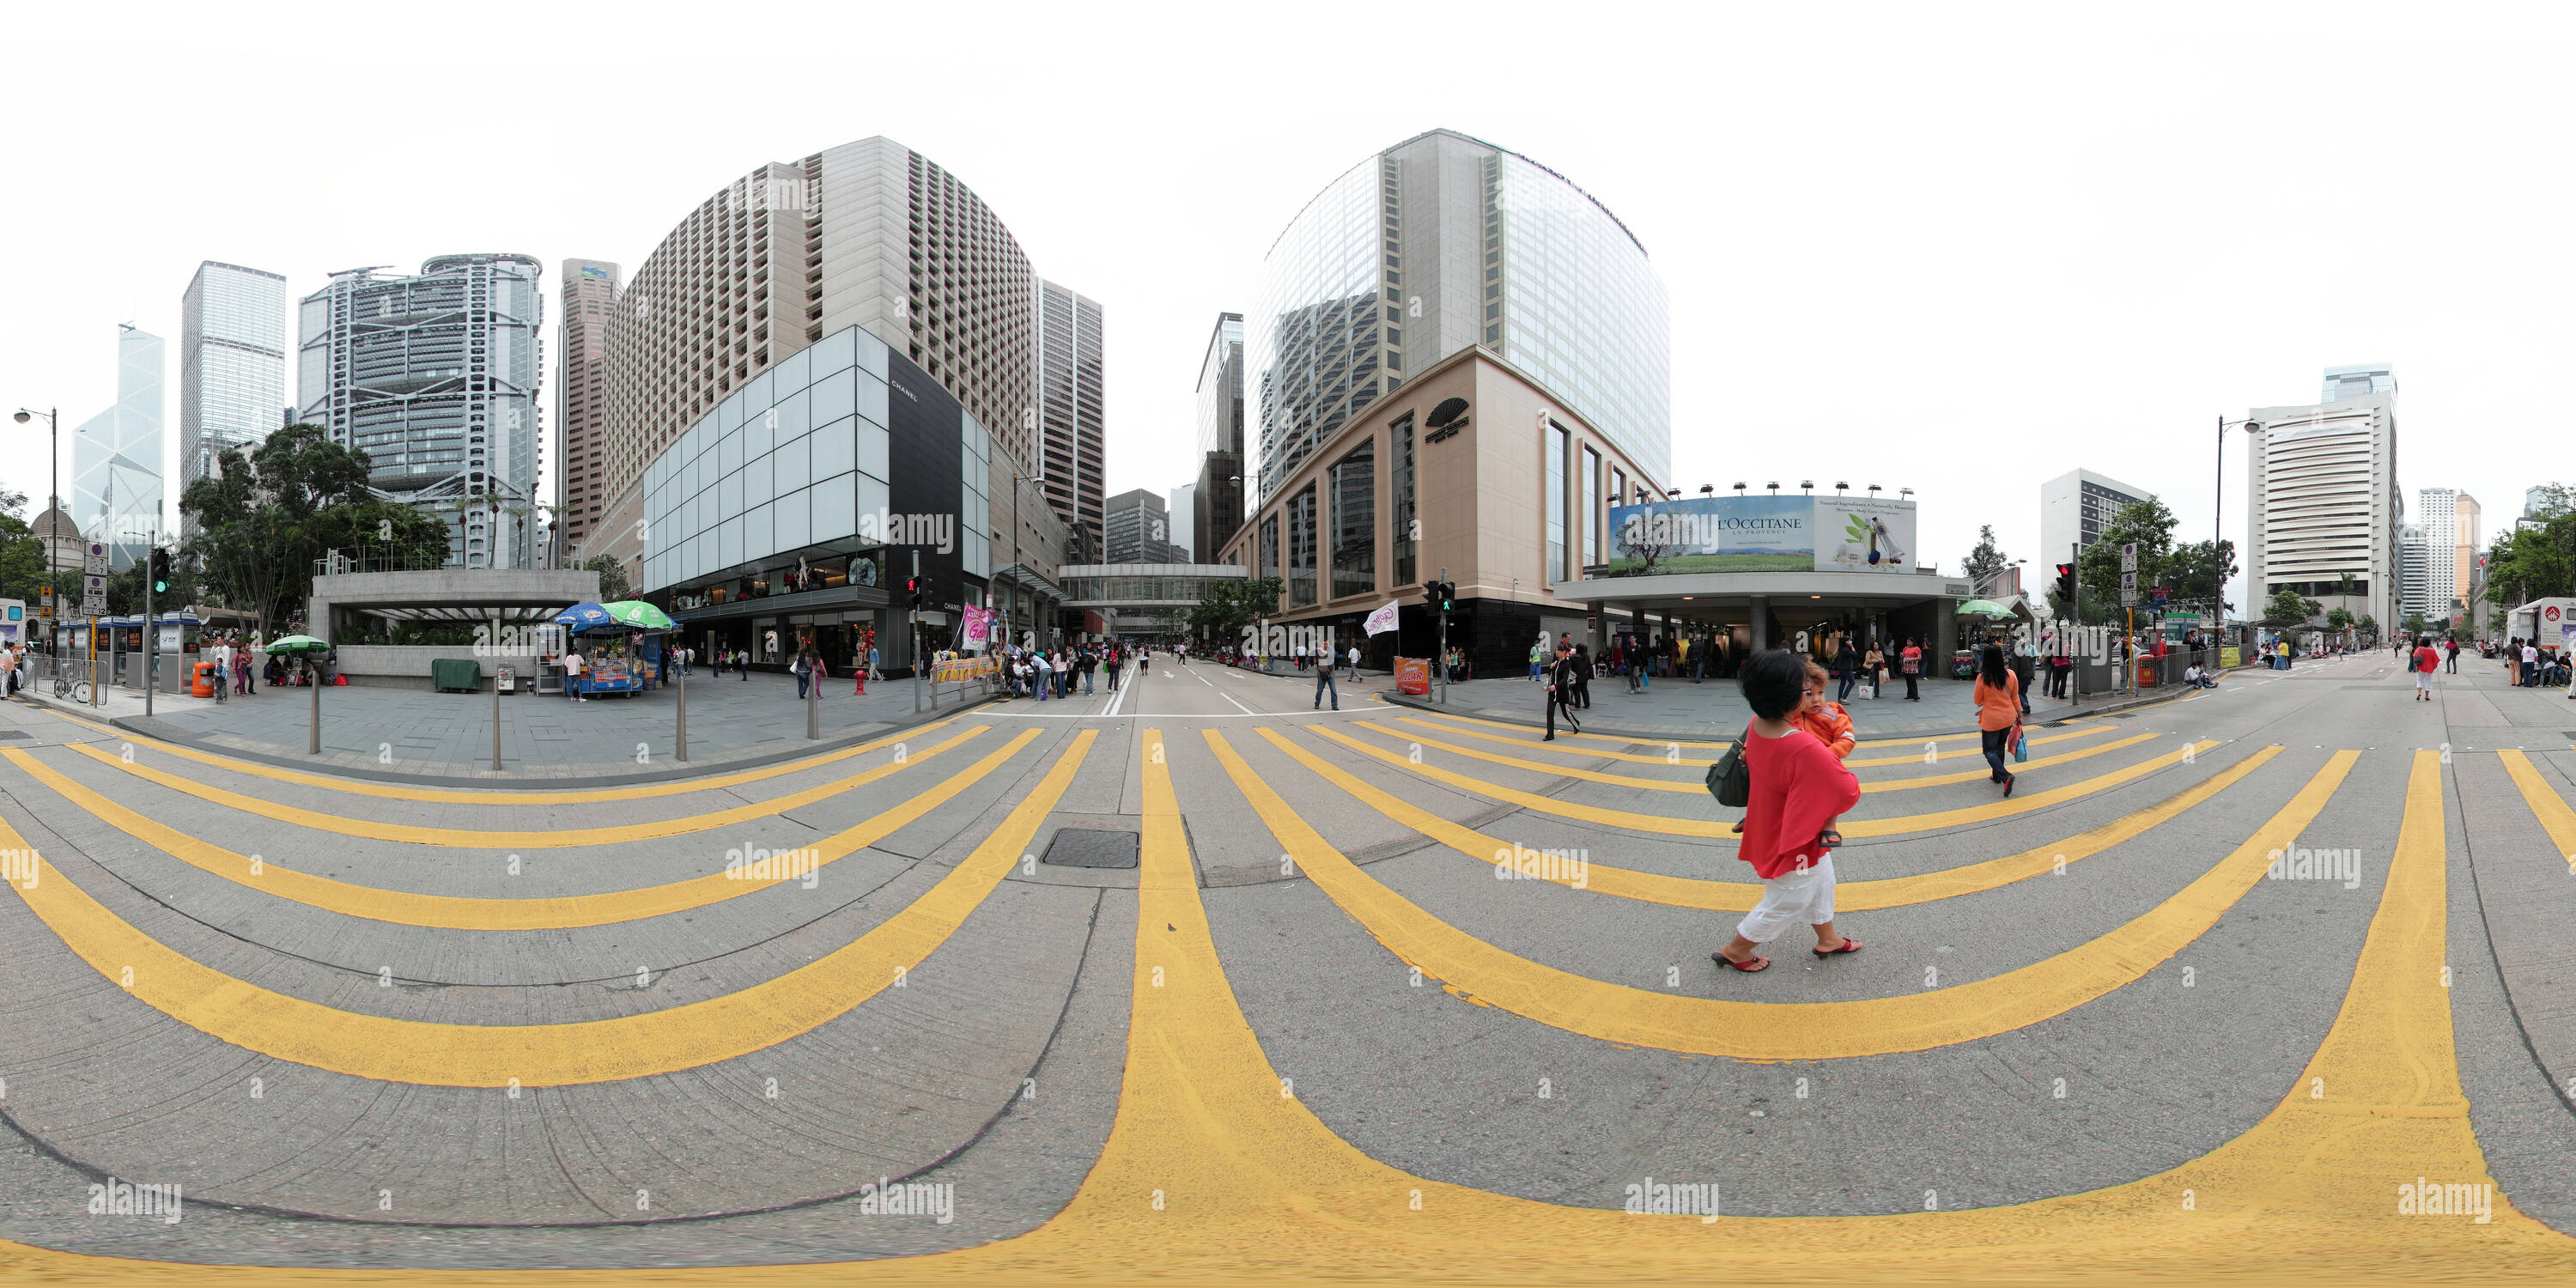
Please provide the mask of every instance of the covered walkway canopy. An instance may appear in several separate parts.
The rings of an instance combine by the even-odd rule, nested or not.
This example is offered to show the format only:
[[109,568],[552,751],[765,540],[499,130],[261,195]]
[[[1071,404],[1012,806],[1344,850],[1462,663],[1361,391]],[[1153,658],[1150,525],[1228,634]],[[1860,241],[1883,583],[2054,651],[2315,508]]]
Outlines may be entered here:
[[1928,572],[1794,571],[1696,572],[1692,573],[1588,578],[1551,587],[1559,600],[1588,603],[1596,609],[1595,648],[1607,640],[1611,614],[1624,612],[1638,620],[1689,627],[1738,628],[1756,650],[1785,644],[1801,632],[1847,628],[1891,642],[1910,636],[1927,640],[1936,651],[1956,647],[1956,606],[1970,597],[1968,580]]

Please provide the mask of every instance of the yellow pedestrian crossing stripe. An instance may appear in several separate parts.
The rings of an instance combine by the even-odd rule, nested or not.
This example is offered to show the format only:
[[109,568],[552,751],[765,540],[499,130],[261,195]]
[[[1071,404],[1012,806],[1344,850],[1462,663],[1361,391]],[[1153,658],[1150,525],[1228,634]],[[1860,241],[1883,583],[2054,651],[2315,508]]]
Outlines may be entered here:
[[[2576,1242],[2523,1215],[2498,1191],[2490,1223],[2398,1216],[2396,1183],[2416,1178],[2493,1185],[2457,1080],[2448,992],[2433,964],[2446,958],[2441,776],[2434,755],[2420,754],[2410,775],[2398,848],[2339,1015],[2306,1067],[2264,1119],[2212,1153],[2135,1182],[2009,1206],[1845,1217],[1654,1217],[1505,1196],[1411,1174],[1365,1155],[1318,1120],[1294,1091],[1296,1070],[1274,1066],[1238,1006],[1214,943],[1164,764],[1148,758],[1131,1017],[1116,1118],[1099,1157],[1064,1210],[1025,1235],[927,1257],[760,1267],[762,1283],[836,1285],[853,1277],[907,1284],[1094,1284],[1144,1267],[1168,1282],[1335,1279],[1542,1285],[1564,1283],[1573,1264],[1588,1283],[1663,1283],[1706,1278],[1715,1264],[1735,1283],[1814,1278],[1818,1266],[1854,1282],[2232,1278],[2287,1282],[2397,1277],[2553,1283],[2576,1278]],[[245,1288],[279,1282],[525,1285],[531,1271],[308,1269],[170,1264],[71,1254],[0,1241],[0,1273],[47,1282],[171,1282]],[[652,1269],[657,1283],[740,1283],[741,1268]]]
[[[2164,801],[2075,836],[2010,855],[1932,873],[1877,880],[1837,881],[1836,908],[1853,912],[1877,910],[1984,892],[2030,877],[2067,870],[2073,864],[2136,837],[2215,796],[2285,749],[2272,744]],[[1396,822],[1433,839],[1472,859],[1491,864],[1521,847],[1454,823],[1364,782],[1271,729],[1262,728],[1259,735],[1312,771]],[[1708,880],[1629,870],[1591,861],[1584,867],[1583,888],[1608,896],[1711,911],[1750,911],[1764,891],[1760,882]],[[1570,887],[1573,877],[1542,877]]]
[[915,738],[954,723],[957,717],[938,720],[845,748],[756,768],[702,777],[620,787],[540,790],[497,784],[487,788],[441,789],[408,787],[347,776],[303,772],[213,753],[182,744],[162,741],[46,708],[46,714],[105,736],[231,772],[318,788],[332,793],[437,803],[509,806],[602,803],[649,799],[743,785],[833,764]]
[[2498,753],[2503,765],[2548,835],[2560,856],[2570,865],[2571,874],[2576,874],[2576,813],[2541,776],[2523,750],[2507,749]]
[[[799,878],[742,880],[725,871],[653,887],[574,896],[513,898],[443,896],[367,887],[304,873],[264,857],[257,859],[194,837],[108,799],[43,764],[24,749],[0,751],[11,763],[107,824],[210,874],[301,904],[354,917],[406,925],[482,931],[554,929],[615,924],[697,909]],[[950,800],[1006,763],[1040,735],[1025,731],[966,770],[891,809],[804,848],[813,871],[872,846]],[[912,758],[916,765],[973,736],[970,731]]]
[[[971,855],[916,900],[858,938],[807,965],[734,993],[643,1014],[563,1024],[480,1026],[393,1019],[330,1008],[224,975],[163,945],[121,919],[39,857],[36,882],[9,885],[64,944],[111,982],[132,979],[127,994],[190,1028],[244,1049],[321,1070],[389,1082],[490,1088],[577,1085],[664,1074],[748,1055],[810,1031],[874,996],[920,964],[954,932],[1021,858],[1040,825],[1063,795],[1098,733],[1084,729],[1036,786]],[[0,844],[33,852],[16,830],[0,820]]]
[[[1404,738],[1423,747],[1532,772],[1618,786],[1689,795],[1706,795],[1705,783],[1646,778],[1537,763],[1413,735],[1368,721],[1357,721],[1356,726],[1391,737]],[[1865,794],[1904,790],[1965,782],[1988,777],[1991,771],[1980,761],[1980,768],[1960,772],[1893,779],[1863,781],[1860,788]],[[2027,772],[2130,747],[2160,736],[2153,733],[2142,733],[2105,744],[2015,764],[2015,772]]]
[[[1407,758],[1328,728],[1310,725],[1313,732],[1372,757],[1466,791],[1534,811],[1614,827],[1659,834],[1731,840],[1728,821],[1692,819],[1603,808],[1498,786],[1427,763],[1411,764]],[[1984,822],[2042,809],[2117,786],[2223,745],[2215,740],[2203,740],[2170,757],[2156,757],[2092,778],[2044,791],[2021,794],[1984,804],[1921,814],[1874,819],[1845,819],[1838,826],[1847,837],[1892,835]]]
[[[1395,723],[1433,729],[1545,753],[1612,759],[1630,763],[1669,765],[1704,768],[1715,763],[1715,758],[1680,757],[1613,751],[1594,747],[1550,743],[1531,738],[1488,733],[1452,726],[1460,717],[1439,716],[1437,721],[1400,716]],[[2114,731],[2119,726],[2093,723],[2071,731],[2029,738],[2033,746],[2045,745]],[[1844,760],[1847,769],[1926,763],[1919,749],[1915,754]],[[1653,740],[1637,739],[1637,745],[1647,745]],[[1677,749],[1681,744],[1666,744]]]
[[390,823],[331,814],[262,800],[122,759],[90,744],[70,744],[70,751],[189,796],[254,815],[339,835],[437,847],[517,850],[628,843],[690,834],[756,821],[826,800],[898,772],[908,763],[951,748],[991,729],[979,724],[916,756],[906,756],[853,775],[765,800],[684,817],[633,824],[529,830],[485,830]]
[[2291,801],[2236,850],[2170,899],[2103,936],[2016,971],[1913,995],[1841,1002],[1774,1004],[1665,994],[1590,979],[1508,953],[1444,923],[1369,876],[1328,843],[1249,768],[1218,730],[1204,733],[1227,773],[1301,871],[1399,958],[1493,1006],[1562,1030],[1605,1040],[1681,1052],[1760,1060],[1829,1059],[1921,1050],[1989,1037],[2041,1022],[2132,982],[2201,935],[2265,874],[2272,851],[2289,848],[2321,811],[2360,753],[2339,751]]

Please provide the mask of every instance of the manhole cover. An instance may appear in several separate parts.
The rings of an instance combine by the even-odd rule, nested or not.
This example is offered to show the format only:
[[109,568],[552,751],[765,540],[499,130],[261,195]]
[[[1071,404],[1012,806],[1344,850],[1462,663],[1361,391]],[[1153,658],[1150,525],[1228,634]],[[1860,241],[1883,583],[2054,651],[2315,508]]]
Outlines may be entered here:
[[1067,827],[1059,830],[1051,840],[1041,860],[1048,865],[1130,869],[1139,867],[1140,839],[1136,832],[1103,828]]

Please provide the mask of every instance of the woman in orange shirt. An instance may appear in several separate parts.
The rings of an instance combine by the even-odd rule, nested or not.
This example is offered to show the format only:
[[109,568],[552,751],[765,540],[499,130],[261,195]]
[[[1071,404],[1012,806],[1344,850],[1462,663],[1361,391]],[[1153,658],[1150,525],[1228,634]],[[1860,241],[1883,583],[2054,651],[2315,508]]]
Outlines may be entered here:
[[1992,770],[1991,780],[2002,785],[2005,797],[2011,794],[2015,776],[2005,768],[2004,754],[2012,746],[2020,721],[2019,681],[2008,666],[2001,646],[1989,645],[1980,652],[1980,671],[1973,688],[1984,755]]

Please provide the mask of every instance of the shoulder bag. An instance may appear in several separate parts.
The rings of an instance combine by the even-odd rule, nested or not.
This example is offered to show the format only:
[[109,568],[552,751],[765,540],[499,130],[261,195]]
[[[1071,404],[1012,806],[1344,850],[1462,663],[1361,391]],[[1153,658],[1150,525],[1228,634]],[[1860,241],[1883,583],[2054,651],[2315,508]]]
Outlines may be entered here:
[[1707,788],[1722,807],[1743,808],[1749,803],[1750,787],[1749,767],[1744,763],[1744,740],[1740,735],[1730,748],[1710,766],[1705,779]]

